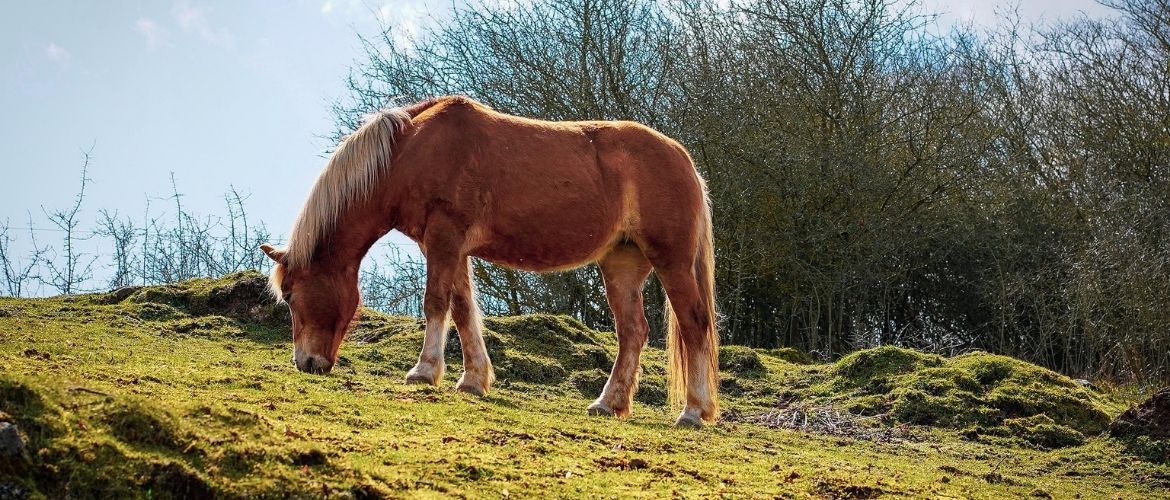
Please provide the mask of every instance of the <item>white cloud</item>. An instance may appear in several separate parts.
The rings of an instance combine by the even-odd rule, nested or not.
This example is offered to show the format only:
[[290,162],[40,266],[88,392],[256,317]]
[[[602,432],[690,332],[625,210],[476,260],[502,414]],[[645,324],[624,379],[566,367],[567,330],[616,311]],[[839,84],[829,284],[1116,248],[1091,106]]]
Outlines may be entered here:
[[335,7],[334,3],[330,0],[325,2],[321,7],[321,13],[325,15],[331,14]]
[[398,44],[405,46],[413,45],[411,37],[419,34],[429,15],[427,1],[407,1],[403,2],[385,2],[376,11],[377,18],[383,24],[393,26],[392,36]]
[[145,37],[148,48],[154,50],[160,47],[163,43],[164,30],[158,23],[151,19],[145,18],[141,18],[136,22],[135,29]]
[[192,5],[186,0],[180,0],[172,7],[172,15],[184,32],[195,34],[207,42],[223,47],[230,47],[233,39],[226,29],[213,29],[203,9]]
[[44,49],[46,56],[55,61],[64,62],[71,58],[69,51],[53,42],[50,42]]

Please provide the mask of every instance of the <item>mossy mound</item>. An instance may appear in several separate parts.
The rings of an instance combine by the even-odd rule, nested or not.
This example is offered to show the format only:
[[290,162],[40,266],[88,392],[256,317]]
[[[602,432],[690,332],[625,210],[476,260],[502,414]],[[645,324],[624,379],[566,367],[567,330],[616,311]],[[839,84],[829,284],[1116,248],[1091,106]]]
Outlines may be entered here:
[[[158,498],[206,498],[214,495],[216,490],[188,463],[196,457],[178,435],[174,419],[156,406],[133,400],[119,400],[97,394],[79,393],[80,397],[97,400],[80,405],[75,402],[64,406],[59,400],[63,395],[40,389],[0,375],[0,402],[7,420],[15,422],[28,437],[29,452],[0,466],[0,477],[6,477],[9,490],[52,497],[73,497],[80,491],[115,497],[134,497],[145,491]],[[145,458],[127,448],[161,450],[156,453],[147,452]],[[168,459],[184,453],[191,459]]]
[[791,364],[804,365],[812,364],[813,360],[808,354],[798,349],[790,347],[783,348],[763,349],[756,350],[761,353]]
[[575,319],[562,315],[534,314],[509,317],[491,317],[485,319],[485,341],[490,355],[502,365],[508,361],[509,352],[538,356],[553,360],[569,372],[597,368],[607,372],[612,368],[613,358],[608,348],[613,341],[612,337],[607,339],[600,333],[590,329]]
[[758,353],[753,349],[747,347],[735,345],[726,345],[719,348],[719,370],[724,373],[729,373],[744,377],[761,377],[766,373],[766,369],[761,361]]
[[[269,292],[267,276],[257,271],[249,270],[230,274],[217,278],[198,278],[172,284],[120,288],[111,292],[92,296],[92,302],[100,304],[123,304],[142,319],[172,319],[179,313],[194,315],[214,314],[244,321],[277,325],[285,325],[290,321],[287,308],[277,303]],[[157,305],[169,306],[171,309],[161,308]]]
[[978,352],[949,358],[893,347],[882,347],[856,352],[843,358],[832,367],[828,381],[810,389],[810,393],[828,398],[854,413],[883,416],[893,422],[956,428],[975,427],[990,435],[1006,433],[1022,436],[1025,441],[1045,447],[1066,446],[1081,443],[1083,436],[1099,434],[1109,422],[1109,417],[1096,396],[1060,374],[1014,358]]
[[[592,330],[571,317],[560,315],[534,314],[510,317],[489,317],[484,320],[485,329],[484,333],[485,343],[496,370],[497,380],[543,384],[558,384],[569,379],[571,374],[599,370],[608,373],[613,364],[613,355],[616,351],[612,337],[606,339],[604,335]],[[457,339],[449,343],[449,350],[456,359],[462,359]]]
[[939,356],[891,346],[881,347],[853,352],[836,362],[832,372],[836,376],[835,385],[841,388],[873,385],[875,381],[882,382],[891,376],[914,372],[921,369],[941,366],[945,360]]
[[[612,367],[616,347],[614,336],[593,331],[571,317],[560,315],[533,314],[513,317],[489,317],[484,320],[484,342],[495,369],[497,380],[503,381],[554,385],[570,381],[572,373],[602,370],[607,374]],[[374,311],[364,310],[358,323],[350,333],[349,342],[342,350],[357,359],[401,370],[409,369],[415,362],[422,344],[425,322],[418,318],[385,315]],[[458,368],[462,361],[462,352],[457,330],[450,328],[445,355],[448,364]]]
[[1015,436],[1026,442],[1046,448],[1060,448],[1079,445],[1084,443],[1085,437],[1082,433],[1063,425],[1058,424],[1047,415],[1039,414],[1029,417],[1005,419],[1002,426],[1009,430]]

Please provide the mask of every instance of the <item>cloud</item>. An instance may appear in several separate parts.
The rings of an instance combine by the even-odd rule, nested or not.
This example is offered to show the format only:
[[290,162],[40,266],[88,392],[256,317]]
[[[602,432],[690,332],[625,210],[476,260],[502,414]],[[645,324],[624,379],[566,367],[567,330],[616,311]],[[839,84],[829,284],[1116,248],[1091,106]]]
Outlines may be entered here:
[[329,15],[335,8],[334,2],[330,0],[325,2],[321,7],[321,13],[325,15]]
[[233,39],[226,29],[213,29],[203,9],[192,5],[186,0],[180,0],[172,7],[172,16],[184,32],[195,34],[207,42],[223,47],[230,47]]
[[68,61],[71,56],[68,50],[58,45],[54,42],[50,42],[44,49],[46,56],[55,61],[62,62]]
[[163,45],[163,40],[164,30],[158,23],[151,19],[145,18],[141,18],[136,22],[135,29],[145,37],[148,48],[154,50]]

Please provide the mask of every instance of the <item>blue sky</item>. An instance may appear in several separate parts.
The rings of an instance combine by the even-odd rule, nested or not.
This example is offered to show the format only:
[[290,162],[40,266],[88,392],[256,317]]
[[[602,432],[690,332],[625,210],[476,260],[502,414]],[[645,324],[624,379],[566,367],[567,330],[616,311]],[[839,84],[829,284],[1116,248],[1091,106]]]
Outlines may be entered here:
[[355,32],[377,33],[377,16],[386,16],[394,23],[413,25],[426,19],[428,6],[422,2],[395,2],[376,6],[359,2],[208,2],[181,0],[173,2],[12,2],[0,22],[0,109],[4,116],[0,145],[4,160],[0,217],[17,226],[27,226],[26,209],[38,214],[40,206],[65,206],[75,190],[83,149],[94,146],[86,213],[91,219],[100,207],[140,216],[147,196],[166,196],[173,171],[187,203],[201,213],[222,212],[222,195],[230,184],[250,194],[251,215],[267,221],[275,234],[286,231],[322,165],[332,123],[328,105],[344,94],[343,79],[350,64],[362,55]]
[[[356,33],[376,34],[379,16],[415,32],[451,7],[451,0],[239,2],[194,0],[81,2],[77,1],[5,2],[0,25],[0,220],[26,227],[28,210],[40,221],[40,207],[67,206],[76,188],[82,150],[94,146],[89,176],[93,180],[83,214],[83,227],[91,227],[100,207],[141,218],[147,197],[167,196],[173,171],[186,204],[201,213],[223,213],[222,195],[231,185],[250,195],[250,216],[266,221],[275,235],[286,232],[324,161],[321,153],[332,145],[325,137],[333,130],[329,104],[344,95],[343,79],[350,65],[363,57]],[[922,0],[927,8],[945,12],[941,25],[963,20],[989,25],[1008,3],[976,0]],[[1084,11],[1097,16],[1107,11],[1091,0],[1030,0],[1019,4],[1024,20],[1050,20]],[[155,214],[166,211],[166,202],[153,201]]]

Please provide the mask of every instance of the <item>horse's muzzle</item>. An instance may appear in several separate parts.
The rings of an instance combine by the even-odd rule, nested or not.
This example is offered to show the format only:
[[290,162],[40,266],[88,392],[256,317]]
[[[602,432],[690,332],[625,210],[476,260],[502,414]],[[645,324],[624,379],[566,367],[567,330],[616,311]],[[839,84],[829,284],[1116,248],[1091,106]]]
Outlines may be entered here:
[[294,356],[294,363],[298,370],[302,372],[316,374],[328,374],[334,365],[323,357],[314,355],[307,356]]

